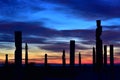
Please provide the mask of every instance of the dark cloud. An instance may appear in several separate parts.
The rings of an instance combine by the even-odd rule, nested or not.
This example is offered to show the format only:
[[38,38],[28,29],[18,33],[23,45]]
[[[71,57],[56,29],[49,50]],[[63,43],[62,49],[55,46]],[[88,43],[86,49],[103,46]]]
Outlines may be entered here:
[[69,49],[69,45],[66,43],[54,43],[54,44],[43,46],[37,46],[40,48],[51,51],[57,52],[61,52],[63,49],[68,50]]
[[53,56],[48,55],[48,59],[52,60],[53,58],[53,60],[57,59],[61,59],[63,57],[59,56],[53,55],[55,56],[51,55]]
[[69,14],[72,14],[76,17],[83,18],[88,20],[103,19],[101,20],[114,18],[118,18],[120,17],[119,13],[120,15],[120,5],[118,4],[120,1],[118,0],[112,1],[108,0],[110,1],[100,0],[68,0],[70,1],[66,0],[42,0],[44,1],[55,4],[58,4],[62,6],[61,9],[62,9],[63,6],[67,7],[65,11],[64,9],[62,10],[59,9],[61,8],[54,9],[58,11],[59,10],[65,12],[67,12],[66,15],[69,11]]
[[26,0],[0,0],[0,9],[1,7],[0,12],[0,16],[2,17],[1,20],[7,19],[8,21],[9,19],[12,20],[10,19],[15,20],[13,19],[20,17],[18,18],[24,17],[22,18],[27,18],[27,14],[35,13],[41,11],[45,10],[45,8],[41,6],[41,0],[30,0],[32,1]]
[[95,45],[96,41],[94,40],[88,40],[86,41],[81,41],[81,43],[89,45],[92,44],[90,45]]
[[120,32],[119,30],[106,30],[108,31],[104,31],[103,34],[102,38],[104,43],[109,44],[116,44],[117,41],[120,41],[120,36],[119,38]]
[[[88,29],[84,30],[83,29],[73,30],[57,30],[44,27],[44,23],[40,22],[39,24],[35,23],[16,22],[12,23],[2,23],[1,21],[0,26],[0,41],[3,42],[14,42],[14,31],[20,31],[18,30],[22,31],[23,35],[23,42],[33,43],[40,44],[45,44],[45,46],[37,46],[40,48],[47,50],[55,51],[56,52],[60,52],[64,49],[66,49],[66,51],[69,51],[69,42],[71,39],[75,39],[76,41],[76,49],[82,50],[89,49],[91,48],[89,47],[83,46],[85,45],[89,46],[91,45],[95,45],[95,30],[86,30]],[[120,36],[119,38],[120,32],[118,28],[118,30],[114,30],[108,29],[110,30],[104,30],[102,34],[103,43],[106,44],[113,44],[118,47],[120,46],[119,42],[120,40]],[[66,40],[61,40],[64,39]]]
[[120,56],[120,52],[116,52],[115,56],[118,57],[116,56]]
[[[62,52],[64,48],[64,50],[68,53],[70,48],[70,43],[66,43],[64,42],[62,43],[55,43],[50,45],[42,46],[37,46],[40,48],[51,51],[56,52]],[[85,46],[79,44],[75,44],[75,48],[76,50],[80,49],[78,50],[82,50],[91,49],[89,47],[85,47]]]
[[73,36],[74,37],[80,38],[84,40],[88,39],[90,40],[94,40],[94,30],[59,30],[61,31],[57,30],[44,27],[44,23],[40,22],[42,23],[39,23],[39,25],[35,23],[31,23],[19,22],[8,23],[10,22],[6,23],[0,23],[0,32],[1,34],[0,41],[14,41],[14,31],[22,31],[23,35],[23,41],[29,42],[32,43],[44,43],[44,44],[48,42],[46,41],[48,38],[52,40],[52,38],[54,39],[56,37],[62,37],[64,38],[71,37],[71,40]]
[[[53,29],[51,29],[43,27],[43,26],[42,22],[40,26],[40,23],[39,25],[34,23],[30,23],[20,22],[14,22],[12,23],[0,23],[0,32],[1,34],[0,41],[7,41],[8,40],[10,42],[14,40],[13,37],[14,39],[14,31],[22,31],[24,40],[25,41],[38,43],[45,40],[45,37],[54,37],[60,34],[59,33],[59,32]],[[38,41],[39,40],[41,41]]]
[[82,57],[90,57],[91,56],[92,57],[93,56],[92,53],[88,53],[90,54],[82,54]]
[[104,29],[109,30],[120,30],[120,25],[113,25],[109,26],[103,26]]
[[[5,42],[3,41],[8,42],[14,42],[14,31],[22,31],[23,35],[23,42],[34,43],[48,44],[52,44],[53,43],[52,40],[53,39],[57,37],[58,37],[66,38],[71,37],[68,39],[77,38],[84,40],[88,40],[93,41],[95,38],[95,31],[93,30],[80,30],[82,29],[74,30],[57,30],[44,27],[44,23],[42,22],[32,22],[34,23],[28,22],[7,22],[1,21],[0,24],[0,31],[1,35],[0,37],[0,41]],[[51,39],[51,42],[46,40]]]
[[7,45],[5,44],[1,44],[0,42],[0,49],[4,49],[9,50],[14,49],[14,47],[8,44]]
[[62,36],[67,37],[76,37],[80,38],[84,40],[94,40],[95,38],[94,34],[95,36],[95,30],[90,30],[84,29],[86,30],[82,29],[77,29],[79,30],[62,30],[61,32],[63,33]]

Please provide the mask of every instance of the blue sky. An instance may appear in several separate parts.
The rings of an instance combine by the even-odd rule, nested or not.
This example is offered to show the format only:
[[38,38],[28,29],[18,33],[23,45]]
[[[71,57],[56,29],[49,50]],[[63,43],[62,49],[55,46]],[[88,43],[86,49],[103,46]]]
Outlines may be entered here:
[[[119,33],[120,27],[120,22],[119,24],[120,18],[120,4],[119,6],[120,1],[118,0],[90,0],[0,0],[0,39],[2,48],[8,49],[9,48],[13,50],[14,53],[14,43],[13,45],[14,39],[14,31],[19,30],[23,32],[23,43],[27,42],[30,44],[35,44],[34,47],[41,51],[42,50],[50,51],[54,52],[58,52],[62,51],[63,47],[68,53],[69,51],[69,41],[72,39],[76,40],[76,50],[79,51],[84,50],[88,50],[92,49],[93,46],[95,46],[95,38],[96,20],[98,19],[102,20],[103,33],[102,36],[103,42],[108,45],[112,44],[116,45],[114,46],[119,48],[120,46],[120,40],[119,36],[120,32]],[[9,42],[12,46],[5,44]],[[119,52],[115,52],[118,54],[119,56]],[[32,52],[34,51],[33,49]],[[6,52],[1,52],[4,53]]]
[[0,2],[1,6],[0,15],[0,19],[1,23],[4,22],[24,22],[35,23],[39,24],[39,23],[43,22],[45,27],[51,28],[59,30],[70,29],[91,29],[95,28],[95,24],[94,24],[96,19],[100,19],[104,21],[103,25],[116,25],[114,24],[120,25],[119,22],[119,17],[120,10],[119,12],[120,7],[118,3],[119,3],[119,0],[110,1],[106,0],[91,0],[93,1],[85,0],[1,0]]

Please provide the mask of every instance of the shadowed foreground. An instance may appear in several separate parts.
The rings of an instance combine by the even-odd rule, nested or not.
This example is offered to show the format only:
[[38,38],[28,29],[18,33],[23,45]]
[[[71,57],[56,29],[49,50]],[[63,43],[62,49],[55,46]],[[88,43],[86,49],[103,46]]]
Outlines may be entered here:
[[120,68],[119,68],[120,66],[115,66],[114,68],[110,68],[110,66],[106,66],[108,67],[102,69],[101,71],[97,71],[97,69],[92,69],[94,68],[90,65],[87,65],[77,66],[73,68],[68,66],[67,67],[53,66],[49,67],[51,66],[43,67],[30,65],[26,67],[25,66],[20,68],[21,67],[16,67],[13,65],[8,65],[10,66],[5,66],[0,68],[0,70],[1,80],[119,80]]

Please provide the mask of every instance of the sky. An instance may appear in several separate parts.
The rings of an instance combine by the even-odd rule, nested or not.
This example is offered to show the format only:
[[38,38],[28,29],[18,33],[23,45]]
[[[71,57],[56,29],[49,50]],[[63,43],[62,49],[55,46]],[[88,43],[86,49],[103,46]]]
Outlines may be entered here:
[[[120,63],[120,36],[119,38],[120,32],[120,4],[119,6],[120,1],[118,0],[0,0],[0,62],[4,63],[5,55],[6,54],[8,54],[9,58],[9,62],[14,62],[14,53],[15,49],[14,38],[14,31],[22,31],[23,45],[23,64],[24,62],[24,57],[25,51],[24,49],[26,41],[28,43],[29,51],[29,62],[42,63],[44,63],[44,55],[48,53],[48,63],[54,63],[58,64],[62,63],[62,62],[61,58],[63,49],[65,49],[66,53],[66,60],[69,65],[69,44],[70,40],[74,40],[76,41],[75,46],[76,47],[75,54],[75,62],[77,65],[78,61],[78,53],[80,52],[82,56],[82,63],[85,64],[91,64],[92,62],[92,48],[95,47],[95,38],[96,20],[100,20],[103,22],[101,23],[103,30],[102,36],[103,44],[108,46],[111,44],[115,45],[114,49],[114,53],[115,63]],[[109,61],[109,46],[108,49],[108,63]]]

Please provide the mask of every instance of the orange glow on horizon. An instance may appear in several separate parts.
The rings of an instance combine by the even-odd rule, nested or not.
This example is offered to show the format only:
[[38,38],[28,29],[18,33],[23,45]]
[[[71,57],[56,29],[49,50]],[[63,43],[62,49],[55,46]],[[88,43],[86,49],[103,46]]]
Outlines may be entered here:
[[[47,52],[48,56],[48,63],[51,64],[62,64],[62,51],[60,52],[54,52],[41,49],[37,49],[39,48],[35,47],[35,44],[28,44],[29,46],[28,55],[29,59],[29,63],[44,64],[44,56]],[[14,63],[14,53],[15,49],[10,49],[12,50],[8,49],[10,50],[4,49],[0,49],[0,63],[4,63],[5,61],[5,54],[8,54],[9,63]],[[84,64],[92,64],[92,54],[91,56],[92,50],[90,49],[88,50],[82,50],[80,51],[81,53],[82,58],[81,63]],[[120,57],[118,56],[117,55],[118,51],[119,53],[119,49],[117,48],[115,48],[115,56],[113,56],[117,58],[114,59],[114,63],[116,64],[120,63]],[[78,62],[78,56],[79,50],[76,50],[75,59],[75,64],[78,64],[79,60]],[[69,62],[69,53],[66,53],[66,64],[69,64],[70,60]],[[22,52],[22,56],[23,60],[22,61],[24,65],[25,51],[23,48]],[[109,60],[109,47],[108,50],[108,64],[110,63]],[[23,46],[24,48],[24,45]]]
[[[62,64],[62,60],[60,59],[48,59],[48,64]],[[42,64],[44,64],[44,59],[29,59],[29,63]],[[81,62],[83,63],[81,64],[92,64],[92,59],[90,58],[83,58]],[[0,63],[3,64],[5,63],[5,59],[0,59]],[[115,60],[114,63],[116,64],[120,64],[120,60]],[[9,63],[14,63],[14,59],[9,59]],[[69,62],[69,58],[67,59],[66,60],[66,64],[69,64],[70,60]],[[76,59],[75,62],[75,64],[78,64],[78,59]],[[22,61],[23,65],[25,62],[24,58]],[[110,61],[108,59],[107,63],[110,64]]]

